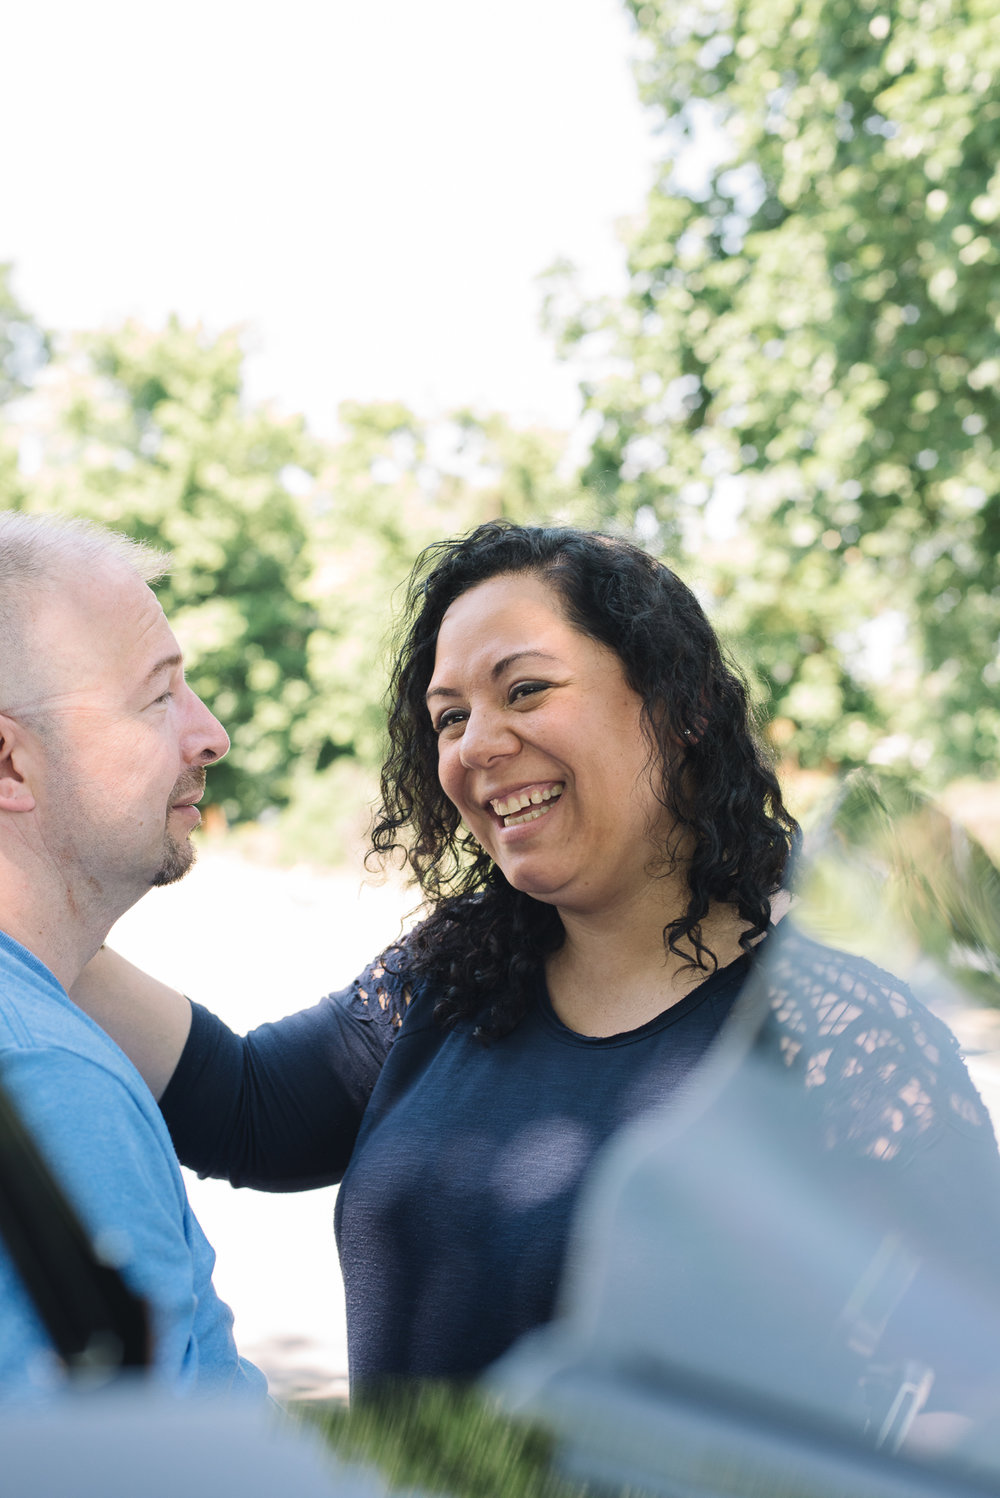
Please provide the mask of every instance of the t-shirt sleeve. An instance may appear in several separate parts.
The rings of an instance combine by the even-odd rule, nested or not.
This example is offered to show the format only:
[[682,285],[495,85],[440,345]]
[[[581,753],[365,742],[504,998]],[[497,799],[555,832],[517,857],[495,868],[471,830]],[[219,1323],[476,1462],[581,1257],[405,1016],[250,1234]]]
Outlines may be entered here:
[[202,1174],[226,1178],[234,1185],[274,1191],[302,1190],[338,1183],[346,1169],[364,1110],[406,1011],[408,990],[403,979],[378,958],[346,988],[328,995],[313,1007],[263,1025],[241,1038],[201,1005],[194,1004],[192,1027],[184,1052],[160,1104],[181,1162]]
[[[263,1375],[241,1364],[232,1337],[232,1315],[215,1294],[210,1280],[214,1257],[188,1207],[180,1175],[161,1130],[156,1130],[151,1098],[148,1118],[120,1079],[86,1057],[53,1049],[29,1049],[4,1056],[3,1078],[29,1128],[103,1258],[112,1263],[151,1309],[155,1371],[171,1388],[226,1391],[240,1387],[264,1389]],[[15,1280],[8,1298],[0,1334],[0,1386],[44,1377],[48,1366],[41,1354],[49,1343],[41,1324]]]

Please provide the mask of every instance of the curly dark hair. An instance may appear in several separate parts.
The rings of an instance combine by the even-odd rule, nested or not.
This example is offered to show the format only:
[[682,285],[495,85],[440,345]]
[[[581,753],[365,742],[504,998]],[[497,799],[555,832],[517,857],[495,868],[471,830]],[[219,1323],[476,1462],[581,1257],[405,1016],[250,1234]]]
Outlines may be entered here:
[[690,848],[687,908],[664,928],[665,947],[707,973],[715,969],[716,957],[702,939],[701,924],[714,901],[731,904],[748,926],[740,940],[744,951],[766,930],[798,826],[783,804],[780,788],[753,735],[747,690],[738,672],[725,661],[717,638],[694,594],[672,571],[636,546],[603,534],[567,528],[528,527],[493,520],[465,536],[431,545],[418,559],[410,578],[388,695],[389,750],[381,774],[381,801],[372,836],[373,851],[385,857],[401,851],[433,909],[421,926],[385,959],[390,967],[403,960],[407,977],[432,979],[442,992],[435,1013],[442,1024],[470,1018],[484,1041],[509,1032],[525,1012],[541,962],[563,942],[563,926],[554,908],[515,889],[473,837],[438,782],[438,743],[425,702],[441,622],[449,606],[467,590],[498,575],[532,573],[546,580],[558,594],[567,618],[579,631],[615,651],[629,685],[642,699],[644,726],[651,742],[655,792]]

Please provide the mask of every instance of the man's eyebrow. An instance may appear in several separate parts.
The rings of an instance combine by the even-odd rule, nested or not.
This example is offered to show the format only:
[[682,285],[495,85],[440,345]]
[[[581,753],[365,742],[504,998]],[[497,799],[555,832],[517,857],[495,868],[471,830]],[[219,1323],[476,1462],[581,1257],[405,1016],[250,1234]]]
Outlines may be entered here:
[[162,659],[156,663],[142,680],[141,686],[148,686],[158,675],[167,670],[172,670],[181,665],[183,659],[180,653],[175,653]]
[[[555,662],[559,659],[544,651],[532,649],[525,649],[510,654],[498,660],[491,669],[490,676],[495,680],[501,676],[510,666],[521,660],[530,657]],[[456,697],[461,695],[456,689],[443,686],[429,689],[425,696],[425,701],[429,702],[432,697]]]

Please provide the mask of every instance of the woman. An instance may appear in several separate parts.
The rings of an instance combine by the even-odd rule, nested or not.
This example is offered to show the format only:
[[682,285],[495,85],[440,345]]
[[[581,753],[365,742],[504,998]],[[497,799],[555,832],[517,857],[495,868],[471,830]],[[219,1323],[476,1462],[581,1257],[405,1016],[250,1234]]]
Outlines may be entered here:
[[[207,1012],[100,953],[82,1000],[139,1061],[161,1102],[183,1162],[241,1185],[288,1191],[341,1181],[335,1224],[345,1281],[353,1382],[402,1375],[472,1376],[552,1312],[572,1209],[582,1176],[607,1138],[625,1122],[677,1092],[715,1037],[743,987],[781,886],[796,826],[752,737],[746,694],[690,590],[669,570],[626,542],[567,529],[528,529],[497,522],[429,549],[415,571],[390,695],[389,744],[373,846],[383,856],[403,848],[431,908],[422,926],[384,953],[349,988],[240,1040]],[[146,998],[145,1034],[123,1031]],[[971,1089],[956,1058],[954,1085]],[[872,987],[872,1005],[890,1002]]]

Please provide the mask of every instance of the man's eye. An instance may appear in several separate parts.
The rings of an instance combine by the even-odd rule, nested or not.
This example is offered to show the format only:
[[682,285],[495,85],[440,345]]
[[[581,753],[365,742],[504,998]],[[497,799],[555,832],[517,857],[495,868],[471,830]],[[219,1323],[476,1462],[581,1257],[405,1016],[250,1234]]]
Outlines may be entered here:
[[168,690],[156,698],[151,705],[164,705],[173,699],[174,694],[172,690]]

